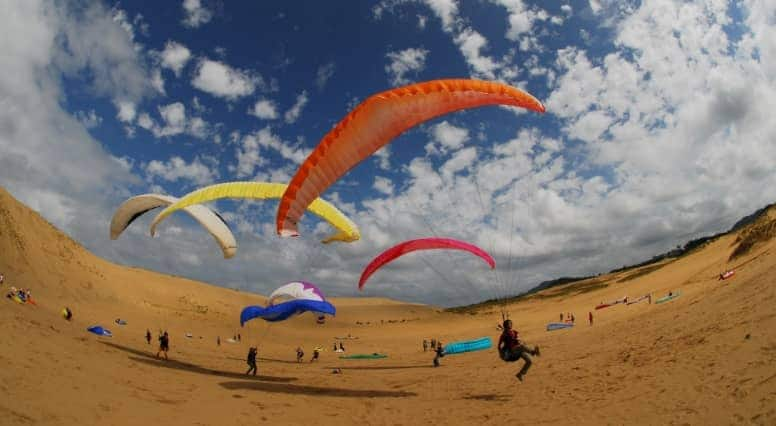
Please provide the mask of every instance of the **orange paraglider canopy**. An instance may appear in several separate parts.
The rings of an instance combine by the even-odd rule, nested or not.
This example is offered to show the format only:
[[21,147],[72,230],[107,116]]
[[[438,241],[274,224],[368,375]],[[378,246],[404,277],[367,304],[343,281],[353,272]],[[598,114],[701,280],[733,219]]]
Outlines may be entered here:
[[502,83],[463,79],[451,79],[430,81],[393,89],[371,96],[354,109],[325,136],[296,172],[282,197],[277,214],[277,232],[282,236],[298,236],[298,223],[308,205],[349,170],[409,128],[436,117],[459,110],[490,105],[506,105],[524,108],[538,112],[546,111],[541,102],[526,92]]

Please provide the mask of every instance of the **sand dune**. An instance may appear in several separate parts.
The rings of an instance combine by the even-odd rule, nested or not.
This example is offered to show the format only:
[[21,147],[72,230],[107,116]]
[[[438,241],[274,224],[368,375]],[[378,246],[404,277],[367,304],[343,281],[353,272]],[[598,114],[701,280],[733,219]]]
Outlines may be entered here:
[[[498,337],[499,309],[485,307],[474,313],[454,314],[432,307],[383,299],[333,298],[339,315],[319,326],[309,314],[272,326],[256,320],[240,330],[237,318],[243,305],[264,303],[261,296],[112,264],[84,249],[0,189],[0,268],[8,285],[31,288],[38,306],[21,305],[3,298],[0,321],[0,424],[100,424],[135,425],[156,422],[185,425],[276,424],[418,424],[422,422],[459,424],[550,423],[579,424],[722,424],[735,423],[776,424],[776,286],[776,241],[764,241],[733,262],[727,260],[737,245],[736,235],[725,236],[682,258],[549,289],[506,307],[524,338],[543,349],[523,384],[513,377],[520,365],[501,362],[494,350],[444,357],[441,368],[431,368],[431,352],[422,352],[421,339],[435,337],[447,342],[483,336]],[[653,293],[653,297],[680,290],[683,296],[664,304],[618,305],[594,312],[598,302]],[[167,329],[171,335],[171,360],[162,362],[154,357],[156,347],[143,341],[145,330]],[[341,360],[330,350],[335,337],[358,336],[342,341],[349,353],[388,352],[389,358],[381,360]],[[259,344],[259,377],[245,377],[245,358],[249,344]],[[574,312],[578,322],[573,329],[545,332],[546,323],[557,320],[560,312]],[[314,345],[326,348],[319,363],[295,363],[293,349],[303,345],[308,359]],[[87,326],[99,323],[113,330],[114,338],[103,338],[84,332]],[[719,282],[718,273],[737,266],[735,277]],[[76,313],[69,323],[58,312],[66,304]],[[243,337],[239,344],[225,341],[238,331]],[[129,321],[125,327],[112,323],[117,316]],[[586,324],[589,310],[596,316],[593,327]],[[337,366],[344,374],[330,373]]]

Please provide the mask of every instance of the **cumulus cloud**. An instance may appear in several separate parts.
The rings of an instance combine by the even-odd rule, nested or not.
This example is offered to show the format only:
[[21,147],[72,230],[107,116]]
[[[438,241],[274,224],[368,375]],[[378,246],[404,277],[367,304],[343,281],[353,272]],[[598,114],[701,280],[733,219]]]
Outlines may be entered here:
[[391,81],[391,84],[395,86],[408,84],[410,80],[406,78],[407,73],[416,75],[425,68],[426,62],[426,58],[429,52],[428,50],[421,48],[409,48],[399,51],[389,52],[385,55],[391,62],[384,68]]
[[155,137],[170,137],[183,134],[187,134],[200,139],[203,139],[210,135],[210,124],[200,117],[189,117],[184,104],[180,102],[175,102],[170,104],[158,106],[157,110],[161,119],[159,124],[147,113],[143,113],[139,114],[137,121],[138,126],[153,133]]
[[[102,120],[94,110],[72,114],[64,109],[66,94],[60,85],[62,76],[88,75],[84,81],[84,89],[105,99],[140,99],[146,92],[148,86],[137,81],[131,74],[144,75],[144,67],[127,34],[113,18],[113,12],[96,3],[72,11],[67,3],[25,1],[6,4],[0,20],[4,35],[0,40],[0,66],[4,71],[0,76],[0,99],[13,99],[13,102],[0,102],[0,181],[5,189],[57,226],[93,250],[105,236],[93,226],[95,222],[109,221],[111,209],[129,186],[139,183],[138,177],[132,174],[130,162],[114,156],[86,131],[87,127],[99,124]],[[121,87],[111,75],[115,72],[118,78],[128,75],[127,87]],[[81,214],[83,205],[91,207],[88,219]]]
[[393,195],[394,191],[394,186],[391,180],[385,177],[380,176],[376,176],[373,184],[373,188],[378,191],[386,195]]
[[258,118],[266,120],[272,120],[278,118],[277,106],[272,100],[264,99],[259,99],[254,105],[247,113]]
[[102,122],[102,117],[97,114],[94,109],[87,111],[77,111],[74,115],[77,120],[85,127],[90,129],[99,126]]
[[186,125],[186,116],[185,107],[181,102],[176,102],[165,106],[161,106],[157,109],[165,124],[165,126],[154,133],[158,136],[170,136],[180,134],[184,132]]
[[469,130],[465,128],[454,126],[445,120],[440,123],[433,126],[431,132],[433,140],[426,148],[427,152],[436,154],[445,153],[451,150],[458,150],[470,139]]
[[169,161],[165,162],[157,160],[153,160],[148,163],[145,168],[146,175],[149,179],[153,179],[157,178],[164,181],[172,182],[182,180],[188,181],[197,185],[206,185],[212,183],[218,176],[217,171],[210,168],[201,162],[200,158],[195,158],[192,162],[188,163],[180,157],[174,156]]
[[295,164],[300,164],[309,155],[307,150],[291,144],[282,140],[279,136],[273,133],[271,127],[265,127],[257,132],[246,135],[239,140],[239,146],[236,151],[237,164],[233,168],[239,177],[243,177],[252,176],[255,172],[257,167],[265,166],[268,162],[267,158],[261,154],[262,149],[268,149],[278,154],[283,158],[290,160]]
[[192,84],[196,88],[217,97],[220,97],[232,100],[252,94],[255,91],[257,84],[262,84],[261,78],[256,76],[252,76],[249,72],[233,68],[224,63],[207,59],[202,59],[198,64]]
[[174,41],[167,41],[164,50],[159,55],[162,68],[163,67],[171,70],[175,73],[176,77],[180,75],[181,72],[192,56],[190,50],[184,45]]
[[117,112],[117,118],[121,121],[127,123],[133,122],[137,114],[135,102],[121,100],[116,102]]
[[183,5],[184,17],[182,21],[183,25],[190,28],[196,28],[210,21],[213,15],[212,11],[202,5],[200,0],[184,0]]
[[386,171],[391,169],[390,159],[391,153],[390,145],[385,145],[373,154],[376,159],[378,163],[378,167],[382,170]]
[[306,91],[304,91],[298,95],[295,103],[290,109],[285,112],[284,117],[285,122],[289,124],[296,122],[300,116],[304,107],[305,107],[309,100]]
[[163,95],[166,94],[165,87],[165,82],[161,74],[161,70],[157,68],[153,70],[151,77],[151,84],[157,92]]

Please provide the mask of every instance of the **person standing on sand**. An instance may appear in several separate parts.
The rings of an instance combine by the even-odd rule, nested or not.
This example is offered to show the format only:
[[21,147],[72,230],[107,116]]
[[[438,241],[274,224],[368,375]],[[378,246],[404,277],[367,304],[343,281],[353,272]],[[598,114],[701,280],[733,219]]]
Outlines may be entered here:
[[148,344],[150,345],[151,340],[152,336],[151,333],[149,329],[147,329],[145,336],[147,343]]
[[301,347],[299,347],[296,349],[296,353],[297,361],[298,363],[302,362],[304,355],[304,353]]
[[593,324],[593,315],[591,311],[589,311],[589,325],[592,326]]
[[166,360],[168,359],[169,343],[169,336],[166,330],[160,338],[159,336],[159,340],[160,344],[159,349],[156,355],[156,358],[159,358],[159,354],[163,351]]
[[432,338],[430,342],[431,348],[433,350],[437,349],[436,348],[436,339]]
[[221,344],[220,336],[217,336],[217,346],[220,346]]
[[319,347],[317,345],[313,350],[313,355],[310,361],[311,363],[315,361],[319,360],[319,356],[322,349],[322,348]]
[[428,343],[426,339],[423,339],[422,345],[424,353],[425,352],[427,352],[428,348]]
[[562,322],[563,322],[563,313],[560,313],[559,321]]
[[0,274],[0,285],[2,285],[4,281],[4,276],[1,272]]
[[247,356],[247,363],[250,367],[246,373],[246,375],[249,375],[252,371],[254,376],[256,376],[257,368],[256,362],[257,352],[257,347],[250,347],[249,352]]
[[529,349],[519,338],[517,331],[512,329],[512,321],[507,319],[503,325],[504,330],[501,335],[499,340],[498,347],[499,353],[502,359],[507,362],[513,362],[523,358],[524,364],[520,371],[516,375],[517,379],[522,382],[525,375],[531,366],[532,362],[530,355],[540,356],[539,346],[535,346],[533,350]]
[[435,354],[435,358],[433,359],[433,363],[434,367],[439,367],[440,365],[439,359],[444,356],[444,352],[442,342],[435,341],[436,345]]

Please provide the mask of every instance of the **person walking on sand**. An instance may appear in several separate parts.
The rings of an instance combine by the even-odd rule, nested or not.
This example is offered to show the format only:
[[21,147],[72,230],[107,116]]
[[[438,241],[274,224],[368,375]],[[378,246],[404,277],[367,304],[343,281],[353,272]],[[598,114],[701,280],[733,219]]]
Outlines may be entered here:
[[525,375],[529,369],[532,363],[531,355],[540,356],[539,346],[536,346],[532,349],[528,348],[519,338],[517,331],[512,329],[512,321],[507,319],[503,323],[504,330],[501,335],[499,340],[498,347],[499,353],[502,359],[507,362],[513,362],[523,358],[524,364],[520,371],[516,375],[517,379],[522,382]]
[[435,356],[433,360],[433,366],[435,367],[439,367],[440,365],[440,361],[439,363],[440,358],[444,356],[444,351],[442,343],[443,342],[436,342]]
[[339,349],[341,352],[345,352],[345,350],[344,346],[342,342],[339,342]]
[[422,345],[424,353],[425,352],[427,352],[428,348],[428,341],[425,339],[423,339]]
[[245,374],[248,375],[252,372],[254,376],[256,376],[257,368],[256,360],[257,356],[257,347],[250,347],[247,357],[247,363],[249,366],[249,368]]
[[430,342],[431,348],[433,350],[437,349],[436,348],[436,339],[432,338]]
[[560,313],[559,320],[561,322],[563,322],[563,313]]
[[319,356],[322,349],[322,348],[319,347],[317,345],[313,350],[313,355],[310,361],[311,363],[315,361],[319,360]]
[[592,326],[593,324],[593,315],[591,311],[589,311],[589,325]]
[[168,359],[169,343],[169,336],[166,330],[159,338],[160,346],[159,344],[159,349],[156,355],[156,358],[159,358],[159,354],[163,352],[166,361]]
[[217,346],[220,346],[221,344],[220,336],[217,336]]
[[304,355],[304,353],[301,347],[298,347],[296,350],[296,355],[297,361],[298,363],[302,362]]
[[152,337],[151,333],[149,329],[147,329],[145,336],[147,343],[148,344],[150,345]]

